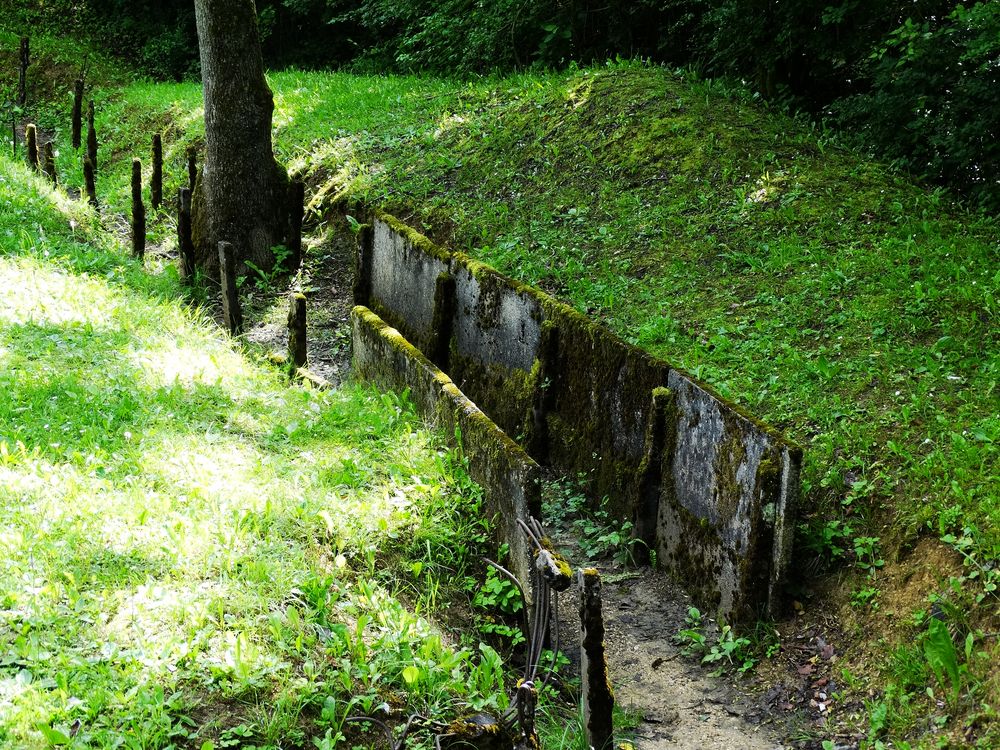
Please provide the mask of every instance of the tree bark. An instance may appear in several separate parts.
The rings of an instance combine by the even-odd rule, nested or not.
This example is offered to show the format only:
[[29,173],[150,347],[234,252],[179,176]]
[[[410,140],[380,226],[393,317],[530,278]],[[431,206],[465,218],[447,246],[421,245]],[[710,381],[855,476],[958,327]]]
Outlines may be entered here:
[[192,201],[192,234],[197,264],[211,277],[219,277],[218,242],[225,241],[233,244],[239,272],[244,273],[247,261],[267,273],[276,263],[271,248],[284,242],[287,229],[287,173],[274,159],[271,136],[273,98],[264,75],[253,0],[195,0],[195,6],[204,93],[206,143],[204,160]]

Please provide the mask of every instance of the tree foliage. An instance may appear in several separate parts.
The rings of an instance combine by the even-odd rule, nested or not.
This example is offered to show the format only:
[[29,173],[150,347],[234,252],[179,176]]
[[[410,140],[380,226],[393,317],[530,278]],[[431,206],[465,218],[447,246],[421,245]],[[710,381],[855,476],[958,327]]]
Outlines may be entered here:
[[[475,74],[535,65],[551,67],[616,57],[641,57],[696,69],[705,75],[741,78],[768,99],[830,119],[863,135],[865,143],[920,175],[958,187],[983,205],[1000,208],[997,145],[1000,101],[995,95],[1000,58],[1000,3],[955,4],[955,0],[519,0],[257,0],[257,10],[265,57],[271,65],[350,66],[367,70]],[[23,19],[71,22],[98,38],[113,39],[125,55],[157,77],[180,77],[197,75],[197,44],[191,0],[41,0],[16,11]]]
[[960,187],[986,208],[1000,209],[1000,19],[1000,3],[979,3],[969,9],[959,4],[947,16],[919,21],[908,19],[888,36],[868,60],[872,83],[863,92],[834,103],[842,122],[856,127],[864,141],[883,154],[899,160],[915,172],[933,180]]

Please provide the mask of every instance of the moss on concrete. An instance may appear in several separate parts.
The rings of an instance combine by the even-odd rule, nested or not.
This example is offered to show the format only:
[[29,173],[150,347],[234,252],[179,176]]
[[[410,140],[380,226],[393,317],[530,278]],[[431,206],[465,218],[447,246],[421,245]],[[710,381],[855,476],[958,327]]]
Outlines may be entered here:
[[452,253],[436,244],[426,237],[388,213],[375,209],[372,213],[373,219],[384,223],[389,226],[392,230],[400,235],[416,249],[430,256],[447,264],[451,261]]
[[[718,606],[731,589],[737,618],[765,606],[779,560],[773,559],[775,520],[764,518],[759,508],[761,499],[776,512],[781,492],[781,450],[794,459],[801,451],[771,427],[669,364],[625,342],[600,325],[535,288],[508,278],[489,266],[459,253],[449,254],[385,213],[377,217],[417,249],[450,264],[452,278],[467,272],[475,281],[472,298],[457,301],[453,313],[480,330],[460,350],[454,334],[446,357],[439,355],[459,385],[510,435],[516,436],[535,456],[568,473],[585,475],[591,498],[608,498],[609,509],[620,519],[633,519],[647,544],[655,542],[659,503],[676,518],[681,542],[664,561],[690,583],[693,595],[704,607]],[[704,501],[711,509],[711,518],[699,518],[677,500],[673,467],[678,426],[683,416],[666,387],[670,383],[706,403],[722,418],[721,441],[712,449],[713,465],[700,469],[715,488]],[[539,339],[520,340],[511,351],[502,348],[500,323],[514,329],[501,315],[530,316],[538,328]],[[746,440],[763,441],[774,465],[760,467],[754,480],[736,478],[739,470],[752,470]],[[450,335],[443,299],[435,307],[433,351],[443,352],[443,336]],[[520,295],[529,302],[512,313],[506,295]],[[751,516],[738,522],[739,532],[722,528],[746,510]],[[372,301],[372,306],[394,324],[397,316]],[[526,340],[528,353],[535,346],[533,362],[523,364]],[[754,493],[748,508],[741,506],[743,495]],[[724,571],[736,581],[719,582]]]
[[458,444],[457,435],[461,436],[460,448],[467,459],[469,475],[483,487],[487,512],[497,518],[497,542],[510,544],[512,558],[511,567],[524,586],[530,582],[531,554],[516,521],[540,516],[540,467],[458,388],[454,382],[396,330],[368,308],[357,306],[351,311],[354,330],[354,368],[357,375],[397,390],[409,388],[415,405],[425,417],[435,422],[453,445]]

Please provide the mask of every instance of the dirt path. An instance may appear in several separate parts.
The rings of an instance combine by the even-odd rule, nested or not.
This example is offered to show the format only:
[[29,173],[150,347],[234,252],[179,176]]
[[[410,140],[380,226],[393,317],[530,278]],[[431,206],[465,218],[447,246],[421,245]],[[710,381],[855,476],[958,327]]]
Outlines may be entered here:
[[[662,571],[647,569],[638,572],[607,560],[596,564],[601,573],[608,663],[618,705],[642,717],[633,737],[637,750],[725,749],[774,750],[785,747],[775,727],[750,720],[749,715],[759,718],[757,703],[730,686],[724,678],[713,678],[674,643],[671,636],[687,626],[684,620],[691,602],[677,584],[670,581]],[[560,597],[560,645],[571,659],[576,658],[570,645],[578,642],[578,601],[574,588]],[[568,555],[575,568],[588,563],[572,552],[577,547],[575,538],[565,530],[553,530],[553,539]]]
[[354,238],[343,233],[331,232],[323,236],[307,239],[308,248],[304,254],[305,260],[300,277],[293,277],[279,287],[275,285],[261,289],[249,288],[244,296],[245,304],[251,312],[247,317],[251,322],[244,334],[247,340],[264,346],[277,353],[287,352],[287,336],[288,292],[300,286],[307,298],[308,340],[308,369],[336,386],[349,375],[351,338],[350,312],[353,305],[352,297]]

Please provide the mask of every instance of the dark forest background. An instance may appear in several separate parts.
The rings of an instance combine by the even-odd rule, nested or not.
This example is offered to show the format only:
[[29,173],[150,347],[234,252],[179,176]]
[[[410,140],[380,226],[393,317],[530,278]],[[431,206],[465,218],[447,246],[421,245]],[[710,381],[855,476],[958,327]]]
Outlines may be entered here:
[[[265,54],[271,66],[333,67],[372,71],[476,75],[534,66],[557,67],[618,57],[639,58],[690,68],[705,76],[739,78],[772,104],[797,110],[840,129],[852,139],[920,176],[963,192],[974,206],[1000,209],[1000,1],[960,4],[946,0],[417,0],[258,0],[257,7]],[[38,25],[114,43],[114,50],[156,78],[177,79],[198,75],[197,43],[192,0],[38,0],[30,4],[5,0],[8,15],[26,26]]]

